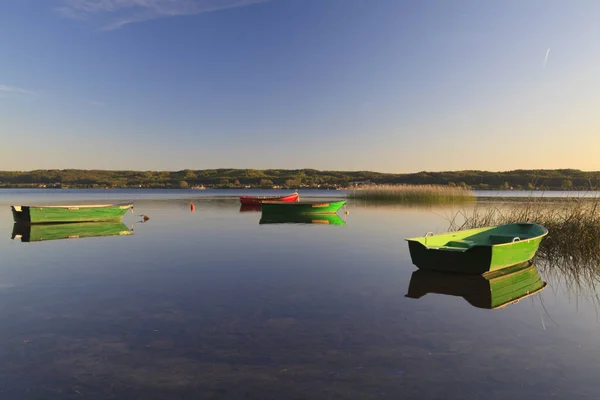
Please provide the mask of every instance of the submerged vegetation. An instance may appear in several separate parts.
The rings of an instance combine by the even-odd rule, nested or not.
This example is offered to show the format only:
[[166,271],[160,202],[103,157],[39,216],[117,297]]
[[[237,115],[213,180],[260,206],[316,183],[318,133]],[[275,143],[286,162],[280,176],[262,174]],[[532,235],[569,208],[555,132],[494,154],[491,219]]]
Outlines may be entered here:
[[452,203],[470,201],[475,199],[474,193],[464,188],[438,185],[380,185],[367,187],[359,190],[353,190],[349,197],[368,202],[379,203],[413,203],[436,204]]

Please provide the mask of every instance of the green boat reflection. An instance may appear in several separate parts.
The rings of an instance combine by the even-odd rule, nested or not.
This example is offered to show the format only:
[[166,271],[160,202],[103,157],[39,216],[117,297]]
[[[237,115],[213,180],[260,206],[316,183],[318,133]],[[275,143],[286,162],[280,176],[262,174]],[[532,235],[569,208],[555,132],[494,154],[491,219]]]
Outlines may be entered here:
[[261,204],[263,214],[336,214],[346,203],[345,199],[342,201],[302,201],[294,202],[266,201]]
[[111,222],[94,222],[74,223],[52,224],[41,224],[35,225],[15,223],[13,227],[12,239],[21,239],[22,242],[35,242],[51,240],[69,239],[93,237],[112,236],[124,236],[134,234],[123,222],[113,221]]
[[548,285],[542,281],[537,269],[533,263],[527,262],[510,267],[484,276],[465,274],[455,274],[424,270],[418,270],[413,272],[406,297],[417,299],[429,293],[441,294],[462,297],[474,307],[489,309],[498,309],[540,292]]
[[293,224],[313,224],[336,225],[345,225],[346,222],[336,214],[263,214],[258,224],[284,224],[288,223]]

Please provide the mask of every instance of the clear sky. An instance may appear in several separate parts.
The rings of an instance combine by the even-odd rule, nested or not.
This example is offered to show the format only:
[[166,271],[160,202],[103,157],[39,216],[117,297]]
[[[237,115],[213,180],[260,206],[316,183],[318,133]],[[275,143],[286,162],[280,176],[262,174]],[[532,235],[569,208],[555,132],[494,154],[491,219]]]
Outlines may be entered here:
[[412,0],[3,0],[0,4],[0,171],[60,168],[162,170],[217,168],[303,168],[397,172],[470,169],[503,170],[522,168],[575,168],[600,171],[600,1],[508,0]]

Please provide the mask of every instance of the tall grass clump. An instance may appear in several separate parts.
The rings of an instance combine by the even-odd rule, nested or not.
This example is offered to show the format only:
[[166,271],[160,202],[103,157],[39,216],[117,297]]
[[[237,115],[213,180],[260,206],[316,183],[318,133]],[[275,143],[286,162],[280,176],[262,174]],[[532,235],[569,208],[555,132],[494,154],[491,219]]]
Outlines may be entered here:
[[473,192],[464,188],[439,185],[379,185],[353,190],[348,197],[368,202],[393,204],[410,203],[433,204],[456,203],[470,201],[475,199]]
[[584,281],[588,284],[595,282],[600,282],[600,199],[596,198],[587,200],[576,198],[555,202],[539,201],[533,197],[524,202],[500,206],[478,206],[471,210],[456,213],[450,221],[450,230],[460,230],[511,223],[530,222],[539,224],[547,228],[549,232],[548,236],[542,241],[536,257],[545,270],[563,275],[575,286],[580,286]]

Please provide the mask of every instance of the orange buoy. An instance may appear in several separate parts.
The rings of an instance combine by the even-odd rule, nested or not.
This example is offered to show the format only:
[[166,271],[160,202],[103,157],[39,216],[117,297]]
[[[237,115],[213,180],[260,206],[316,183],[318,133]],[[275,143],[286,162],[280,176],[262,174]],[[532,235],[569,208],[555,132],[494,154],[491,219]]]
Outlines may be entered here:
[[191,212],[194,212],[195,208],[195,205],[194,204],[190,202],[190,208]]

